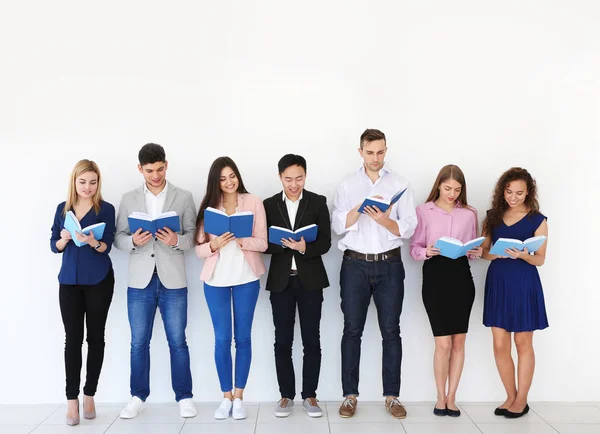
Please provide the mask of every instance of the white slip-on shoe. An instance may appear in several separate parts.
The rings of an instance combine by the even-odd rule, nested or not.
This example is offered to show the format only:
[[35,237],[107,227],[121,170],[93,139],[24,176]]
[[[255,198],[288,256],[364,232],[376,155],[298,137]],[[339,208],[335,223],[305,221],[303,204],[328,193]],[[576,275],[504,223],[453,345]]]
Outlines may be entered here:
[[232,401],[227,398],[224,398],[219,407],[215,410],[214,414],[214,418],[220,420],[227,419],[229,416],[231,412],[232,406]]
[[233,402],[232,415],[233,419],[237,420],[241,420],[247,418],[247,412],[245,408],[241,399],[237,398],[235,398]]
[[143,408],[143,401],[139,398],[137,396],[133,396],[129,402],[126,406],[120,413],[120,418],[125,419],[131,419],[136,417]]
[[197,411],[191,398],[187,398],[179,400],[180,416],[183,418],[191,418],[196,416],[197,415]]

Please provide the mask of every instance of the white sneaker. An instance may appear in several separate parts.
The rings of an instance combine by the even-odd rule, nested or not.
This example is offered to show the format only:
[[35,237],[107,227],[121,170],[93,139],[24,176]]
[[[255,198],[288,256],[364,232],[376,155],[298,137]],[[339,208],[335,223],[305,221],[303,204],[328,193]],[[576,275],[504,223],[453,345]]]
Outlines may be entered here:
[[243,401],[239,398],[235,398],[233,402],[232,417],[233,419],[237,420],[241,420],[247,418],[248,415],[246,410],[243,405]]
[[224,398],[219,407],[215,410],[214,414],[214,418],[220,420],[227,419],[229,416],[231,412],[232,406],[232,401],[227,398]]
[[129,402],[126,406],[120,413],[120,418],[125,419],[131,419],[136,417],[142,409],[143,405],[143,401],[139,398],[137,396],[133,396]]
[[189,418],[194,417],[197,415],[197,411],[195,407],[191,398],[187,398],[185,399],[181,399],[179,402],[180,412],[180,416],[183,418]]

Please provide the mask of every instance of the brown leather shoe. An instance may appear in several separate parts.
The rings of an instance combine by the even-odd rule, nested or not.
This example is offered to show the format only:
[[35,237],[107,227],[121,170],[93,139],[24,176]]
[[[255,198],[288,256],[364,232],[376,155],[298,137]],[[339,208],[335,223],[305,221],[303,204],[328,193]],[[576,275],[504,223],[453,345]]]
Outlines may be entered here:
[[345,418],[350,418],[355,414],[357,405],[357,401],[356,397],[352,396],[347,396],[341,405],[339,409],[339,413],[340,417]]
[[393,417],[399,419],[404,419],[407,415],[407,411],[397,398],[387,397],[385,403],[386,410],[390,412]]

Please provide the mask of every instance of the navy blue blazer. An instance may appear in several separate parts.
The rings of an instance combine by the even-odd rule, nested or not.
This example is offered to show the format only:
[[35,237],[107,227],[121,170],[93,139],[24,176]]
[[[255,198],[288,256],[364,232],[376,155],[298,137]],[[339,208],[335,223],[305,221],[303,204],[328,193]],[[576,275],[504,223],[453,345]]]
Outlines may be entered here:
[[106,250],[101,253],[86,245],[78,247],[71,241],[67,243],[65,249],[61,252],[56,248],[56,243],[60,238],[60,233],[64,226],[65,218],[63,214],[65,202],[58,204],[51,230],[50,248],[54,253],[62,253],[62,265],[58,276],[59,284],[76,285],[93,285],[102,281],[113,267],[109,256],[115,233],[115,207],[107,202],[101,201],[99,214],[95,212],[93,206],[80,221],[82,227],[102,222],[107,224],[101,241],[107,245]]

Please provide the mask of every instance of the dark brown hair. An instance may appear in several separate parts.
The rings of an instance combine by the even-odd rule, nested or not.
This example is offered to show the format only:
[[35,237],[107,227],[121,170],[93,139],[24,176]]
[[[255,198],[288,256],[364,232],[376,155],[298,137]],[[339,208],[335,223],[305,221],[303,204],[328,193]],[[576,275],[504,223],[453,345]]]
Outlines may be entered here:
[[486,217],[483,223],[482,234],[489,235],[494,227],[502,223],[505,211],[510,207],[504,198],[504,194],[505,190],[511,182],[521,180],[526,183],[527,191],[527,195],[524,203],[530,214],[539,213],[539,207],[536,182],[531,175],[526,169],[518,167],[513,167],[502,174],[496,184],[493,195],[491,204],[491,208],[487,213]]
[[[363,149],[363,146],[368,143],[374,141],[378,140],[382,140],[386,141],[386,139],[385,135],[382,131],[375,129],[366,129],[362,134],[360,137],[360,149]],[[387,146],[387,141],[386,144]]]
[[462,207],[473,209],[467,204],[467,188],[464,174],[458,166],[450,164],[443,167],[440,171],[434,183],[426,202],[435,201],[439,198],[440,194],[439,188],[443,182],[450,180],[454,180],[461,185],[461,191],[456,200]]

